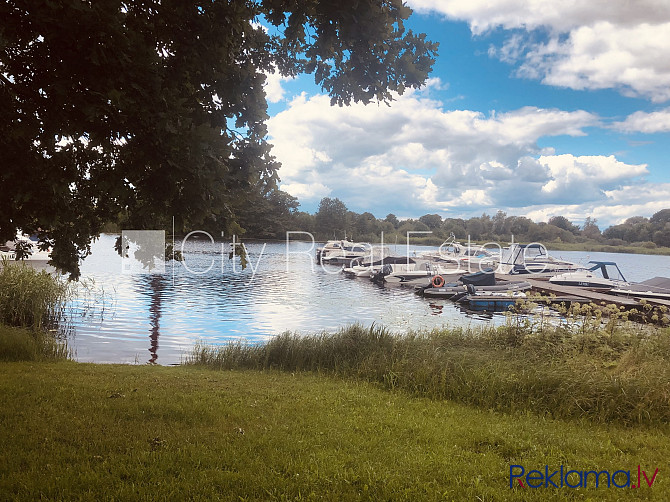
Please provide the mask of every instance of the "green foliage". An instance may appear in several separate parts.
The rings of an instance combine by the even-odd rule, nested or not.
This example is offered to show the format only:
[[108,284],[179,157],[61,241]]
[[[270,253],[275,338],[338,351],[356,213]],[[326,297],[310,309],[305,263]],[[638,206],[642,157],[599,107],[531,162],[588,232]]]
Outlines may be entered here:
[[432,230],[438,229],[442,224],[442,217],[438,214],[427,214],[419,218],[419,221],[426,225],[426,226]]
[[631,218],[624,224],[608,228],[601,234],[595,219],[587,217],[582,229],[563,217],[550,218],[550,223],[542,222],[536,223],[524,216],[509,216],[501,210],[492,217],[486,214],[466,220],[458,218],[443,218],[437,214],[426,214],[417,219],[406,219],[401,221],[393,214],[389,214],[382,221],[367,211],[361,214],[349,210],[341,200],[327,197],[321,200],[318,211],[314,214],[297,211],[297,200],[289,195],[282,192],[273,200],[281,202],[269,202],[265,205],[256,203],[250,204],[249,218],[242,217],[243,225],[250,230],[245,236],[255,238],[282,238],[286,230],[308,231],[321,240],[344,237],[344,233],[358,241],[379,242],[383,231],[385,243],[406,243],[408,232],[433,232],[425,235],[412,235],[410,239],[411,244],[439,245],[453,233],[456,239],[463,241],[469,237],[474,242],[509,242],[513,238],[515,242],[547,242],[553,249],[562,250],[668,254],[668,249],[659,246],[651,240],[654,227],[647,218],[637,217]]
[[636,217],[628,218],[624,223],[610,227],[603,232],[603,236],[608,240],[617,239],[621,239],[627,243],[642,242],[652,242],[657,246],[666,247],[670,247],[670,209],[664,209],[656,213],[649,219],[642,217]]
[[294,227],[294,217],[300,204],[296,198],[281,190],[273,190],[263,195],[259,195],[255,197],[250,197],[244,211],[240,215],[238,219],[241,227],[245,229],[245,234],[257,238],[284,239],[286,231],[304,230],[300,227]]
[[265,74],[276,70],[287,77],[310,72],[335,103],[390,101],[392,94],[423,85],[435,60],[437,45],[403,27],[411,11],[400,0],[339,2],[271,0],[191,2],[97,0],[89,3],[78,0],[46,1],[13,0],[0,6],[3,23],[0,41],[0,133],[3,168],[0,172],[0,240],[11,240],[19,229],[38,236],[43,245],[52,248],[51,263],[75,277],[79,276],[79,260],[89,254],[91,241],[110,221],[132,229],[169,228],[174,215],[178,231],[211,225],[230,234],[250,201],[256,201],[276,188],[278,168],[266,139],[267,107],[264,90]]
[[579,227],[570,222],[566,217],[562,216],[553,216],[548,220],[548,224],[570,232],[574,234],[579,234]]
[[315,224],[318,231],[330,236],[337,238],[344,238],[343,234],[348,228],[348,212],[347,208],[341,200],[337,198],[333,199],[326,197],[321,200],[319,206],[317,213],[315,215]]
[[13,263],[5,260],[0,266],[0,324],[30,328],[37,330],[48,327],[59,318],[64,304],[69,294],[69,285],[63,280],[50,274],[43,270],[37,271],[33,268],[22,263]]
[[396,228],[397,228],[399,224],[399,221],[397,217],[392,213],[390,213],[386,216],[385,221],[391,223],[395,229]]
[[15,242],[15,261],[22,261],[28,258],[32,255],[32,243],[29,241],[23,240],[19,240]]

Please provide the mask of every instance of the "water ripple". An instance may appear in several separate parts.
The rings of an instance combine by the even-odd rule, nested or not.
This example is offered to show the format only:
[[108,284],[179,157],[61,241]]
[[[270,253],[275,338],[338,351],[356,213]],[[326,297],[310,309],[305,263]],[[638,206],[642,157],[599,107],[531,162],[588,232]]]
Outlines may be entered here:
[[[198,341],[216,345],[239,339],[261,341],[288,330],[300,333],[332,331],[357,321],[365,325],[381,324],[396,332],[444,326],[463,326],[502,322],[502,316],[469,313],[448,300],[428,300],[414,295],[412,288],[379,286],[366,279],[350,279],[339,273],[337,268],[315,266],[310,243],[291,243],[288,254],[284,243],[248,244],[249,267],[242,271],[238,262],[228,259],[229,244],[190,240],[184,247],[185,263],[168,263],[163,274],[121,274],[121,258],[113,250],[115,236],[104,235],[93,245],[93,253],[82,265],[82,275],[88,282],[88,287],[81,287],[69,307],[68,336],[79,360],[98,362],[175,364]],[[670,257],[574,253],[562,252],[563,258],[575,260],[606,259],[617,261],[630,280],[642,280],[655,275],[670,275]]]

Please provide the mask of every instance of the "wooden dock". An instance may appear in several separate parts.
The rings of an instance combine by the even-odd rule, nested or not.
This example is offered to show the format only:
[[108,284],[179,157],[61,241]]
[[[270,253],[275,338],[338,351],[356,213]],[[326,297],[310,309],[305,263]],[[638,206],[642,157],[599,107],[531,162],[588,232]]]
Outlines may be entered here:
[[564,286],[551,283],[547,280],[541,280],[528,277],[524,275],[508,275],[496,274],[496,280],[505,281],[516,281],[523,280],[530,283],[533,291],[548,295],[555,295],[556,298],[552,298],[552,303],[571,302],[586,303],[593,302],[599,304],[614,304],[630,308],[636,307],[640,305],[639,301],[633,298],[613,295],[593,291],[579,287],[573,286]]

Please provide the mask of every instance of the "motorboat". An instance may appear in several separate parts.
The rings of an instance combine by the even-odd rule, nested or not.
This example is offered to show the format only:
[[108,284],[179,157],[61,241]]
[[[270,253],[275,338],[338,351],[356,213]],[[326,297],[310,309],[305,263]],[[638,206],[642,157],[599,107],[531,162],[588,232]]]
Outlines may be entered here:
[[432,278],[438,275],[456,277],[461,275],[465,272],[454,267],[449,268],[435,263],[435,262],[413,258],[409,258],[409,262],[389,264],[384,265],[380,270],[370,278],[375,282],[383,282],[392,284],[419,285],[424,286],[430,284]]
[[11,261],[15,260],[16,257],[14,249],[13,249],[8,246],[4,245],[3,245],[1,246],[0,247],[0,261],[5,259]]
[[537,243],[523,245],[517,243],[513,243],[507,248],[503,250],[497,270],[500,274],[532,274],[536,276],[540,276],[551,277],[562,273],[578,271],[581,267],[575,263],[555,258],[549,255],[544,245]]
[[455,264],[460,268],[468,272],[473,272],[480,271],[485,268],[495,266],[500,258],[486,248],[482,246],[468,244],[466,245],[456,241],[452,233],[451,238],[446,241],[435,251],[428,251],[421,254],[419,258],[430,260],[438,263],[442,262],[446,263]]
[[519,290],[511,290],[509,291],[479,291],[472,294],[468,294],[459,299],[459,303],[467,305],[468,309],[476,311],[498,312],[503,311],[507,311],[516,306],[517,301],[527,299],[526,292]]
[[468,295],[500,293],[504,294],[529,290],[532,286],[526,281],[513,281],[497,283],[493,269],[487,270],[461,276],[457,282],[447,283],[440,277],[434,277],[431,286],[417,291],[427,297],[434,298],[444,298],[456,301]]
[[[30,236],[19,231],[14,241],[6,241],[4,245],[0,245],[0,258],[12,260],[16,260],[18,255],[21,261],[41,261],[45,262],[50,260],[50,250],[41,250],[39,247],[39,241],[37,236]],[[21,253],[17,250],[22,250],[25,255],[21,258]]]
[[377,273],[386,265],[393,265],[397,264],[401,265],[406,264],[415,264],[415,262],[412,258],[387,256],[372,262],[369,258],[366,260],[361,260],[359,264],[352,264],[352,267],[343,268],[341,272],[350,277],[366,277],[370,278]]
[[614,288],[623,288],[630,285],[626,280],[615,262],[597,261],[589,261],[584,269],[557,275],[549,279],[549,283],[560,285],[575,286],[602,291],[608,291]]
[[317,261],[322,264],[341,265],[352,267],[362,261],[374,261],[382,259],[390,254],[389,250],[387,246],[372,245],[368,243],[352,243],[348,241],[340,241],[338,242],[330,241],[333,245],[330,247],[324,246],[321,251],[317,251]]
[[670,300],[670,278],[664,277],[656,277],[639,283],[629,284],[625,286],[621,286],[611,289],[610,293],[621,296],[625,296],[642,299],[659,299]]
[[345,240],[332,240],[328,241],[324,246],[317,247],[316,252],[316,258],[318,262],[330,256],[339,255],[343,254],[343,248],[354,246],[355,243]]

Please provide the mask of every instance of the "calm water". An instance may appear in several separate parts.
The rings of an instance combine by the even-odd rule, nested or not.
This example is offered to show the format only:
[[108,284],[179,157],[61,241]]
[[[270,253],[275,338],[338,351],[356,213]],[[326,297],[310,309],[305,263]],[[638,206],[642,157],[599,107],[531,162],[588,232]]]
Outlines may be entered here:
[[[228,244],[189,240],[184,249],[184,263],[168,262],[164,273],[122,273],[122,261],[113,248],[115,236],[104,235],[93,245],[93,253],[82,265],[82,282],[88,286],[78,288],[77,298],[71,303],[68,318],[68,340],[78,360],[95,362],[176,364],[198,340],[215,345],[242,338],[254,341],[263,340],[287,330],[304,333],[335,329],[356,322],[366,325],[381,324],[394,331],[449,326],[477,325],[502,322],[503,317],[469,313],[447,300],[427,300],[414,294],[412,288],[379,286],[366,279],[348,279],[334,267],[320,267],[315,264],[310,243],[293,242],[287,250],[285,243],[246,243],[250,264],[245,270],[228,257]],[[616,261],[628,280],[639,281],[658,275],[670,276],[670,257],[600,253],[554,252],[555,256],[581,263],[591,260]],[[406,246],[398,246],[397,254],[406,254]],[[431,249],[418,246],[412,250]]]

